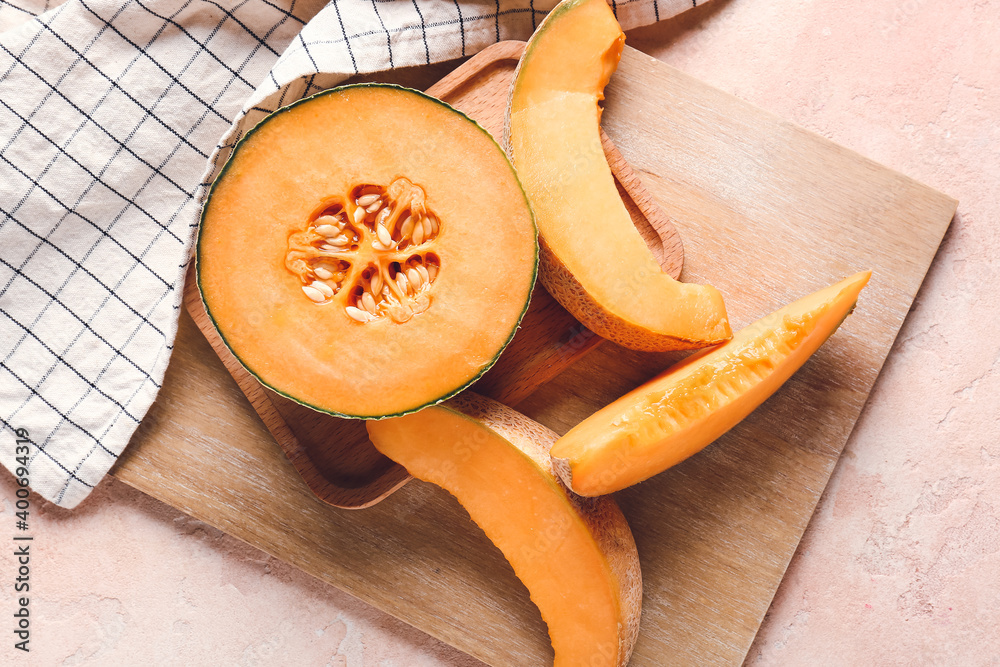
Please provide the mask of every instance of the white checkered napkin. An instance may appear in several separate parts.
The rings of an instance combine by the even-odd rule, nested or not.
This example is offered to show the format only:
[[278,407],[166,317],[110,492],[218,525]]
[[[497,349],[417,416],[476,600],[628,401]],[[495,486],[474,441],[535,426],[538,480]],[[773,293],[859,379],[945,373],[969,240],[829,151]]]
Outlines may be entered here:
[[[29,465],[31,488],[56,504],[72,508],[90,493],[120,454],[160,388],[175,336],[185,270],[205,191],[240,137],[268,112],[356,74],[449,59],[473,53],[500,39],[526,39],[555,0],[499,0],[490,3],[455,0],[336,0],[324,8],[304,0],[71,0],[32,19],[58,0],[0,0],[0,93],[0,422],[0,464],[15,470],[13,429],[26,429],[34,443]],[[624,0],[612,3],[626,29],[665,18],[696,4],[693,0]]]

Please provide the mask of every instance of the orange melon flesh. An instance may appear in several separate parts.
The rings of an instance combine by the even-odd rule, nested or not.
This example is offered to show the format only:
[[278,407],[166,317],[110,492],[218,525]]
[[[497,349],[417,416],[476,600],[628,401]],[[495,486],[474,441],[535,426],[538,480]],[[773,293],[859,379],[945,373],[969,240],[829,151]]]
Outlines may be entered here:
[[619,195],[600,142],[600,105],[604,88],[616,68],[625,38],[607,3],[602,0],[565,0],[551,13],[535,33],[521,61],[512,87],[508,112],[507,147],[534,209],[542,244],[541,281],[569,312],[597,333],[629,348],[651,350],[681,349],[707,346],[728,339],[731,334],[721,293],[711,286],[680,283],[663,271],[637,231]]
[[560,438],[551,451],[554,467],[564,482],[581,495],[592,496],[614,492],[643,481],[700,451],[743,419],[773,393],[825,342],[852,310],[860,292],[872,274],[866,270],[786,306],[738,332],[729,342],[691,356],[586,419]]
[[508,560],[547,622],[557,666],[626,665],[637,633],[641,600],[641,579],[634,541],[624,518],[611,498],[583,500],[565,489],[551,470],[548,453],[556,434],[497,402],[466,392],[445,403],[408,416],[368,422],[369,435],[378,450],[404,467],[416,478],[435,484],[452,493]]
[[[450,106],[415,91],[380,84],[342,87],[307,99],[269,117],[241,142],[214,186],[204,212],[197,250],[198,281],[209,315],[235,356],[265,385],[305,405],[340,416],[374,418],[413,411],[456,393],[488,369],[512,336],[528,303],[537,265],[537,241],[531,211],[511,164],[488,132]],[[426,192],[426,206],[440,221],[440,234],[425,248],[441,261],[426,310],[401,323],[387,317],[364,323],[352,320],[347,311],[355,297],[342,290],[327,303],[313,303],[303,292],[304,280],[286,267],[291,238],[307,229],[327,203],[339,201],[358,184],[388,185],[403,176]],[[360,280],[360,271],[390,253],[375,250],[377,235],[370,230],[363,233],[346,281]],[[348,218],[355,205],[346,203]]]

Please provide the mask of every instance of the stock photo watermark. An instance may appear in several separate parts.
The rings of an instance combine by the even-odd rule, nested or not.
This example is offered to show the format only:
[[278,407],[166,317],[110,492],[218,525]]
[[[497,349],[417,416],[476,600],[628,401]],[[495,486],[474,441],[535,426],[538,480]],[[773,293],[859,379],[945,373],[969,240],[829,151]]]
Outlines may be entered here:
[[30,632],[30,565],[33,537],[30,533],[30,485],[29,465],[32,443],[29,432],[23,428],[19,428],[14,431],[14,458],[16,466],[14,472],[17,483],[14,502],[15,507],[12,544],[14,559],[14,568],[12,587],[15,595],[13,617],[14,649],[29,652]]

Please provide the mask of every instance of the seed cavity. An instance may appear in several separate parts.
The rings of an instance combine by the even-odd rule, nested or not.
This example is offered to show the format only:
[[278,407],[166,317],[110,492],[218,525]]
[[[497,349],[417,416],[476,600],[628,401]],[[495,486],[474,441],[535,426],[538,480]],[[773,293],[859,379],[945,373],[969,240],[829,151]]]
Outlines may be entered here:
[[434,298],[433,285],[440,271],[440,260],[434,251],[434,240],[442,230],[440,219],[428,209],[423,188],[400,176],[385,186],[370,184],[355,185],[341,198],[330,199],[310,217],[303,230],[290,233],[285,263],[287,269],[300,278],[303,295],[320,306],[336,302],[353,321],[367,323],[387,317],[395,323],[404,323],[431,307]]

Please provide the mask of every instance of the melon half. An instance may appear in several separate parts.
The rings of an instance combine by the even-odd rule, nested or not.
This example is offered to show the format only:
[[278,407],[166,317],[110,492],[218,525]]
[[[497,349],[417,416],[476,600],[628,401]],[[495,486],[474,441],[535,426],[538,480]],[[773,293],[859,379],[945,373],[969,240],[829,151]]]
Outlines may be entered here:
[[388,85],[366,84],[334,88],[271,114],[241,141],[213,186],[203,212],[196,253],[198,285],[209,316],[234,356],[263,384],[297,402],[337,416],[369,419],[412,412],[456,394],[488,369],[512,337],[527,306],[537,270],[537,240],[532,211],[509,160],[487,131],[447,104],[419,92]]

